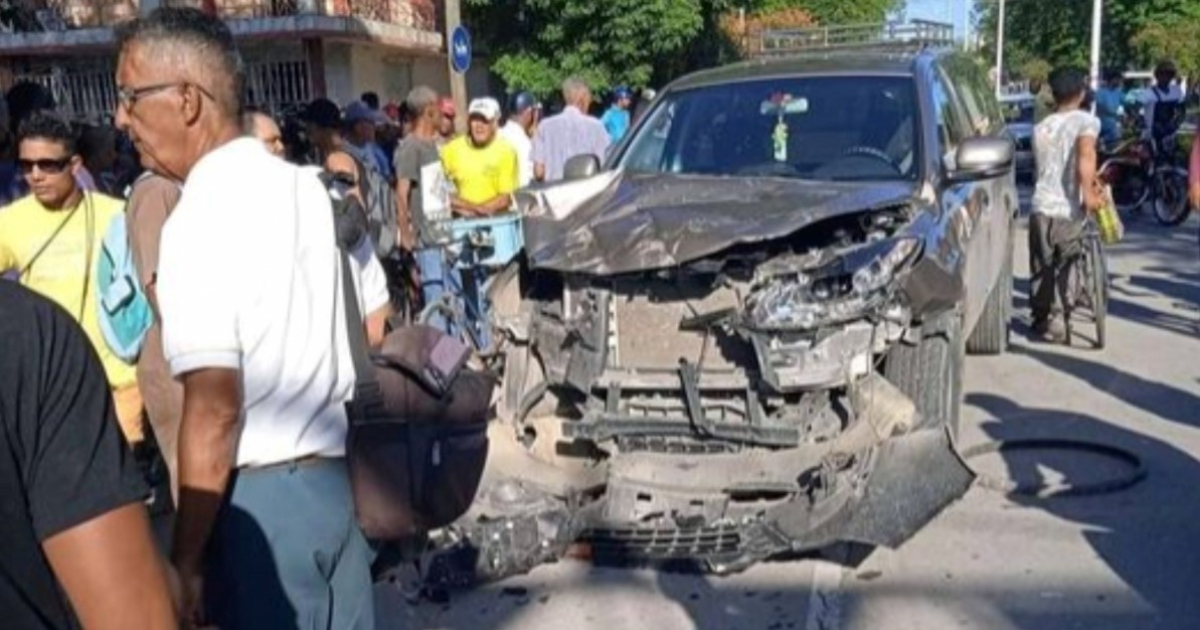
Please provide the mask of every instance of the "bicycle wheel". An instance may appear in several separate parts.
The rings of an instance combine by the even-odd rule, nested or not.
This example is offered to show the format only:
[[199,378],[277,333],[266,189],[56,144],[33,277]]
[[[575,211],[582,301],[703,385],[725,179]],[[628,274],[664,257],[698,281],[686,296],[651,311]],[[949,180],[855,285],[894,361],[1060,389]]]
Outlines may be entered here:
[[1062,308],[1064,331],[1063,343],[1068,347],[1072,345],[1075,330],[1074,323],[1077,311],[1081,308],[1083,300],[1083,287],[1086,287],[1086,276],[1080,263],[1083,262],[1084,254],[1080,254],[1072,258],[1069,263],[1068,278],[1065,287],[1061,287],[1060,301]]
[[1162,167],[1154,176],[1155,197],[1153,203],[1153,209],[1155,217],[1163,226],[1177,226],[1186,220],[1189,215],[1189,209],[1187,197],[1187,171],[1177,167]]
[[1106,320],[1108,308],[1108,278],[1107,265],[1103,246],[1099,239],[1093,236],[1089,241],[1089,259],[1091,282],[1089,289],[1091,296],[1093,316],[1096,329],[1095,349],[1100,350],[1106,347]]

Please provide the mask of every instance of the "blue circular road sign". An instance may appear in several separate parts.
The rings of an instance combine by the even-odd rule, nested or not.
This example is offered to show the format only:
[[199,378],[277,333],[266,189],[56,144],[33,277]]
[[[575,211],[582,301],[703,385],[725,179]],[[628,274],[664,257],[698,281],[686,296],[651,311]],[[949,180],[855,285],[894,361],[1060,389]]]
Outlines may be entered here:
[[452,66],[455,72],[462,74],[467,72],[471,66],[472,56],[472,44],[470,34],[464,26],[460,25],[453,30],[451,35],[450,48],[449,54]]

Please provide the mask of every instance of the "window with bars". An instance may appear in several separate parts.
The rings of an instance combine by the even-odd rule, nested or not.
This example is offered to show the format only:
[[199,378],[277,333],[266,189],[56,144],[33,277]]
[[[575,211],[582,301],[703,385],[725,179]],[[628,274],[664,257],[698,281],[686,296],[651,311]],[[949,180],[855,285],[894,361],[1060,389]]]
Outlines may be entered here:
[[[17,82],[28,81],[43,85],[53,94],[59,112],[70,119],[82,122],[99,123],[112,118],[117,100],[114,63],[81,65],[65,62],[56,64],[52,63],[17,70],[0,82],[0,89],[6,90]],[[307,62],[302,60],[249,61],[245,67],[245,102],[267,111],[279,111],[309,101],[313,98]]]

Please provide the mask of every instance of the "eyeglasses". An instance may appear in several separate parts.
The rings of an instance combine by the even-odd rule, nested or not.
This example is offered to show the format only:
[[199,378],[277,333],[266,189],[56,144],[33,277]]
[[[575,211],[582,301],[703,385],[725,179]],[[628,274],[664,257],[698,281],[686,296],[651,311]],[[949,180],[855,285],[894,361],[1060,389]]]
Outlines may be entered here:
[[168,83],[155,84],[136,88],[125,87],[117,89],[118,102],[127,112],[132,110],[140,99],[174,88],[192,87],[211,100],[215,100],[212,94],[204,88],[194,83],[177,81]]
[[45,174],[55,175],[63,173],[71,163],[72,158],[69,157],[56,160],[52,159],[31,160],[19,159],[17,163],[23,174],[27,175],[32,174],[35,168]]

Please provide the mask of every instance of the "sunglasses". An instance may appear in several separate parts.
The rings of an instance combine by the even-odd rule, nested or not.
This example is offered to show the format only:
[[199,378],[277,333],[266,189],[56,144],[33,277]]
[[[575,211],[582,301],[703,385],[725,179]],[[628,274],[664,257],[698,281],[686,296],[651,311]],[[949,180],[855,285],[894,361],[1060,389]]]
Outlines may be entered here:
[[63,173],[71,163],[72,158],[69,157],[56,160],[50,159],[32,160],[18,159],[18,165],[22,173],[26,175],[32,174],[35,168],[45,174],[55,175]]

